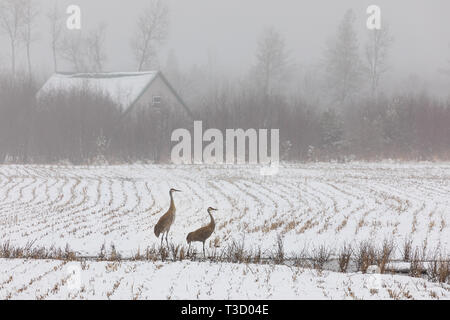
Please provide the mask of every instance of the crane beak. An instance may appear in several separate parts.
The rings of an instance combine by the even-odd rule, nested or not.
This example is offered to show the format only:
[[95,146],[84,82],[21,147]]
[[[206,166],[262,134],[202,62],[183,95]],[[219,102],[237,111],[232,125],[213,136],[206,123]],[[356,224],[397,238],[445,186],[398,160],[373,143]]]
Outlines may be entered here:
[[183,192],[181,190],[173,189],[174,191],[179,192]]

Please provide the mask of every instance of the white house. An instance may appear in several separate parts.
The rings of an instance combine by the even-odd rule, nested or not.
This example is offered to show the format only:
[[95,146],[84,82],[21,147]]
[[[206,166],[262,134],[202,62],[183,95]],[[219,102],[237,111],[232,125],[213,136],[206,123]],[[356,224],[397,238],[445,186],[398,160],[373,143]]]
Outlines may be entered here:
[[84,88],[107,95],[111,99],[120,106],[124,114],[129,114],[138,110],[138,108],[159,107],[169,108],[172,112],[182,113],[192,119],[193,117],[191,112],[181,98],[160,71],[148,71],[146,72],[132,72],[128,73],[124,72],[106,73],[56,73],[49,78],[37,94],[38,100],[42,95],[50,94],[53,90],[58,92],[74,90]]

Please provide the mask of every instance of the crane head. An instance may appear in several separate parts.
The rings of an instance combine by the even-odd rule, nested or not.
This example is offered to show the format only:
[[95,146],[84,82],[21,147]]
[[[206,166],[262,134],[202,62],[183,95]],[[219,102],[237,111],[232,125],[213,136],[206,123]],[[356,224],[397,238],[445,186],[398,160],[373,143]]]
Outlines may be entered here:
[[174,192],[180,192],[182,191],[172,188],[171,188],[169,192],[171,193]]
[[210,213],[210,211],[217,211],[218,209],[210,207],[206,210]]

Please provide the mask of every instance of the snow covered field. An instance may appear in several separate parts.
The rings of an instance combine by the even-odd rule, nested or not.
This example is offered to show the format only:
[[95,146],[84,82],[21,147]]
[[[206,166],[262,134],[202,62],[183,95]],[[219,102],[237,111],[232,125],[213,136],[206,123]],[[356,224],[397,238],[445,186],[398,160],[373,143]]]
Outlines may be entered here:
[[[379,245],[385,239],[391,239],[398,245],[411,238],[414,247],[426,245],[431,251],[437,248],[448,255],[450,242],[450,164],[420,163],[390,164],[351,163],[347,164],[306,164],[284,165],[275,176],[262,176],[258,167],[244,166],[225,167],[146,165],[79,167],[61,166],[0,166],[0,245],[9,241],[12,246],[24,246],[32,241],[37,246],[64,248],[67,244],[80,255],[97,256],[103,244],[108,248],[112,243],[123,257],[128,257],[160,243],[153,233],[154,225],[169,206],[168,190],[173,187],[184,191],[174,194],[177,216],[169,237],[171,242],[185,245],[186,234],[210,221],[205,209],[210,206],[220,209],[215,213],[217,229],[206,245],[210,253],[213,247],[224,248],[234,241],[243,242],[248,249],[262,248],[262,252],[273,252],[279,235],[283,240],[286,257],[323,245],[336,251],[345,243],[356,244],[366,240]],[[343,298],[450,299],[450,287],[406,276],[324,272],[281,265],[254,265],[187,261],[179,262],[126,261],[118,262],[0,259],[0,299],[40,298],[183,299],[209,298],[224,299],[287,299],[310,298],[339,299]],[[69,265],[79,271],[80,286],[71,290],[68,286],[71,280]],[[393,258],[401,258],[401,249],[397,247]]]
[[[283,266],[190,262],[87,262],[83,263],[48,260],[10,260],[0,259],[0,269],[9,271],[0,273],[0,299],[450,299],[450,285],[432,283],[425,280],[403,276],[383,275],[345,274]],[[73,275],[73,270],[79,270]]]
[[264,250],[273,250],[278,234],[283,237],[286,254],[295,253],[306,247],[311,248],[324,244],[336,250],[345,242],[368,240],[379,243],[386,238],[392,238],[399,245],[407,238],[411,238],[416,246],[421,246],[425,240],[429,249],[438,247],[448,253],[450,239],[450,164],[358,164],[332,164],[294,165],[281,168],[278,174],[273,176],[260,176],[258,167],[221,167],[187,166],[183,167],[148,165],[94,167],[0,166],[0,243],[10,240],[13,245],[24,245],[30,241],[35,241],[35,245],[63,247],[68,243],[73,250],[85,255],[97,255],[104,242],[107,247],[112,243],[124,257],[159,242],[153,233],[154,225],[169,206],[168,190],[173,186],[184,191],[174,195],[177,215],[169,237],[174,243],[185,244],[186,234],[210,221],[205,208],[212,206],[219,209],[215,215],[217,227],[207,247],[214,245],[224,247],[233,240],[244,241],[247,247],[260,247]]

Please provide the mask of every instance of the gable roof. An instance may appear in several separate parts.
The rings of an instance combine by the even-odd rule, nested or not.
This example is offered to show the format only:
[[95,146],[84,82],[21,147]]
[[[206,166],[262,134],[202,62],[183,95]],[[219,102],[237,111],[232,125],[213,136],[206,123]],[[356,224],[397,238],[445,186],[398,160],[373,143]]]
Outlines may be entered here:
[[116,103],[121,106],[125,113],[129,112],[135,104],[150,86],[154,80],[158,77],[164,82],[179,102],[187,112],[191,118],[193,114],[160,71],[147,71],[145,72],[132,72],[128,73],[124,72],[104,73],[55,73],[49,78],[37,94],[37,98],[45,94],[51,93],[53,90],[66,91],[83,88],[88,88],[106,95]]

